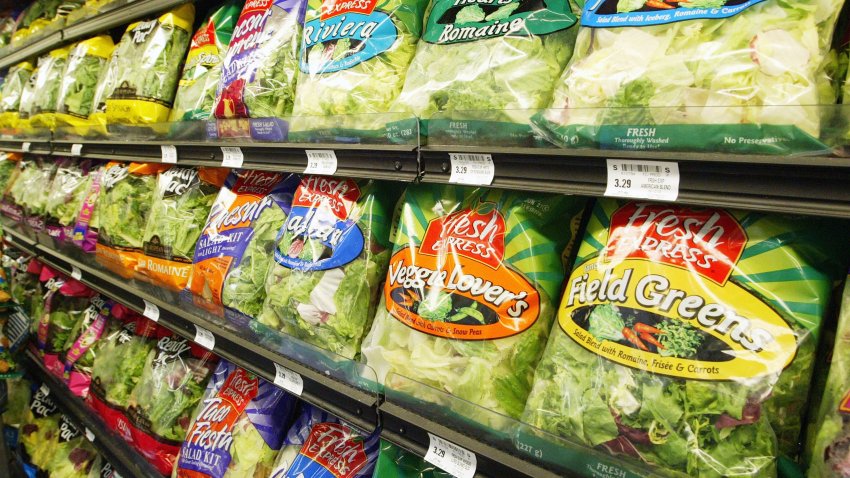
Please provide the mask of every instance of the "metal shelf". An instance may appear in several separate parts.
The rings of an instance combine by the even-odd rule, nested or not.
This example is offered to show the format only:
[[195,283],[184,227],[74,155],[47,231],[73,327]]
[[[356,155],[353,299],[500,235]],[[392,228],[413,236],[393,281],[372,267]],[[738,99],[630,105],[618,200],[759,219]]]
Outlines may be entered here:
[[89,17],[39,39],[0,58],[0,69],[6,68],[29,58],[37,56],[70,42],[94,35],[118,26],[125,25],[135,20],[147,17],[178,5],[185,3],[190,0],[138,0],[123,6]]
[[74,396],[63,382],[48,372],[39,359],[32,351],[28,350],[24,353],[23,365],[50,389],[50,396],[55,400],[62,410],[72,418],[81,429],[90,431],[94,436],[93,444],[123,476],[134,477],[149,477],[163,478],[156,469],[117,434],[108,428],[86,404],[78,397]]

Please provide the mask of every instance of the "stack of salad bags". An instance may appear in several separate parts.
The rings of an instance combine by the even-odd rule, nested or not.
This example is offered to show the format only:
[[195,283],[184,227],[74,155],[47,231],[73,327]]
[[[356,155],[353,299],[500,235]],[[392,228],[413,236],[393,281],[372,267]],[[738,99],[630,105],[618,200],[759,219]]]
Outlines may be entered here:
[[447,0],[432,0],[423,33],[400,94],[391,111],[406,112],[423,119],[423,132],[430,135],[436,132],[447,135],[453,140],[471,141],[486,144],[501,142],[527,144],[532,141],[530,118],[537,110],[550,104],[553,85],[571,56],[578,28],[576,24],[581,2],[555,1],[548,0],[532,4],[522,0],[482,3]]
[[174,99],[182,64],[189,45],[195,10],[191,2],[177,7],[155,19],[130,24],[114,52],[108,68],[105,89],[105,115],[108,123],[148,124],[165,122],[168,118]]
[[28,126],[51,129],[55,127],[55,115],[58,104],[59,93],[68,57],[71,47],[67,46],[50,51],[38,59],[38,69],[33,75],[34,81],[32,94],[33,94],[32,102],[26,110],[22,108],[20,112],[20,119],[29,119]]
[[[298,403],[297,399],[276,386],[222,359],[209,382],[203,399],[199,404],[183,444],[172,477],[185,476],[219,478],[269,477],[276,458],[283,443],[285,433]],[[228,437],[221,440],[215,437]]]
[[74,126],[77,133],[85,133],[89,115],[93,112],[96,106],[95,99],[98,84],[104,77],[107,63],[115,47],[111,37],[107,35],[101,35],[76,43],[70,51],[58,94],[56,109],[56,126]]
[[358,180],[320,176],[303,176],[292,200],[292,206],[273,252],[273,260],[266,281],[266,297],[259,323],[351,359],[359,352],[360,342],[371,324],[379,294],[379,286],[385,275],[391,249],[389,238],[392,215],[399,192],[393,185],[369,180]]
[[2,213],[12,219],[17,223],[22,222],[25,216],[25,211],[26,199],[33,190],[31,188],[34,184],[40,187],[46,187],[51,179],[49,176],[45,177],[42,174],[46,172],[42,167],[43,162],[41,157],[29,156],[25,156],[20,163],[18,177],[4,196]]
[[[62,159],[49,157],[34,157],[34,167],[26,182],[16,182],[11,191],[17,204],[22,207],[24,219],[27,225],[36,233],[43,231],[45,227],[45,217],[47,201],[47,193],[50,189],[56,172]],[[17,191],[18,197],[14,196]]]
[[[403,196],[389,269],[373,325],[362,345],[362,355],[387,387],[414,394],[422,400],[439,401],[445,392],[498,413],[517,418],[521,414],[533,379],[533,369],[542,353],[555,313],[555,304],[565,272],[562,256],[574,238],[585,200],[561,195],[518,193],[502,190],[442,185],[411,185]],[[437,389],[431,394],[422,387],[411,390],[411,383],[405,377]]]
[[96,354],[96,345],[107,329],[107,322],[114,304],[109,300],[99,295],[93,295],[89,301],[89,305],[85,310],[82,317],[71,330],[65,343],[60,357],[63,363],[63,377],[69,389],[73,394],[84,398],[88,396],[91,380],[92,367]]
[[19,438],[21,445],[22,457],[26,463],[25,469],[32,472],[31,476],[36,476],[37,470],[47,471],[50,462],[57,448],[59,437],[59,425],[60,415],[57,405],[50,396],[50,392],[46,385],[42,385],[32,393],[26,416],[19,430]]
[[38,37],[49,26],[51,22],[57,15],[57,10],[62,0],[34,0],[26,7],[19,18],[17,27],[11,38],[11,47],[19,47]]
[[259,317],[265,298],[265,280],[271,263],[278,235],[290,210],[293,194],[299,183],[299,177],[295,175],[249,170],[233,170],[227,178],[212,207],[196,246],[189,289],[199,300],[198,304],[202,306],[223,306],[249,317]]
[[19,115],[20,103],[24,88],[29,82],[31,76],[34,70],[34,65],[26,60],[9,68],[6,74],[0,93],[0,127],[5,128],[13,128],[17,127]]
[[45,212],[45,229],[48,237],[52,239],[54,245],[64,244],[71,241],[78,214],[89,191],[92,179],[90,173],[97,167],[96,163],[90,160],[77,161],[70,158],[64,158],[59,164],[46,199]]
[[309,0],[300,47],[298,81],[293,109],[292,140],[316,140],[319,134],[340,140],[368,140],[371,136],[384,137],[384,126],[388,119],[384,114],[393,111],[392,106],[400,92],[422,31],[422,18],[428,4],[427,0],[379,0],[361,3],[339,2],[332,0]]
[[609,0],[586,3],[574,56],[556,85],[550,108],[534,120],[548,139],[560,145],[636,150],[731,151],[742,153],[789,154],[798,151],[828,151],[818,139],[822,128],[822,110],[817,106],[835,103],[827,73],[834,26],[843,2],[839,0],[790,2],[743,1],[726,7],[723,1],[695,0],[672,5],[650,0]]
[[[785,468],[799,453],[800,434],[821,328],[833,289],[847,267],[846,225],[816,218],[645,203],[598,199],[565,290],[547,349],[535,372],[534,385],[522,421],[575,442],[614,454],[633,464],[646,466],[640,474],[679,476],[775,476],[777,468]],[[577,451],[568,458],[596,467],[585,451]]]

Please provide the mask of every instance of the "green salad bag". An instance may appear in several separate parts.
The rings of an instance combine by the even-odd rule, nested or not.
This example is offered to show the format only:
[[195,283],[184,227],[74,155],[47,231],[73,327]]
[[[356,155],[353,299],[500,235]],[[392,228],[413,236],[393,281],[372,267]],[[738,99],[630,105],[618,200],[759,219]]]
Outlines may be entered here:
[[609,452],[633,463],[650,465],[648,473],[667,476],[775,476],[779,461],[796,458],[821,325],[834,287],[847,265],[845,224],[812,218],[639,202],[626,203],[605,199],[597,201],[562,298],[557,321],[537,371],[523,418],[529,424],[584,445]]

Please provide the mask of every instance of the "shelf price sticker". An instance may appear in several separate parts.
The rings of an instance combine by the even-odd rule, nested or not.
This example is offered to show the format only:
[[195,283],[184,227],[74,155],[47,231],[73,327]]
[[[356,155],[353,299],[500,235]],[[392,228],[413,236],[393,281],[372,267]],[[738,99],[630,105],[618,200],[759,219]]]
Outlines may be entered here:
[[31,142],[23,142],[21,146],[21,150],[25,153],[30,152],[31,148]]
[[210,351],[214,351],[215,341],[215,336],[208,330],[200,326],[195,325],[196,331],[194,339],[194,342]]
[[154,304],[146,300],[142,300],[144,301],[144,307],[143,316],[155,322],[158,322],[160,314],[159,308]]
[[495,169],[491,154],[455,153],[449,153],[451,172],[449,182],[451,183],[473,185],[490,185],[493,181],[495,173]]
[[172,145],[161,145],[161,162],[166,163],[173,164],[177,162],[177,150],[176,146]]
[[78,281],[82,279],[82,271],[76,266],[71,266],[71,277],[76,280],[78,280]]
[[74,156],[80,156],[81,154],[82,149],[83,145],[81,144],[75,143],[77,144],[72,144],[71,149],[71,155]]
[[307,166],[304,171],[304,174],[333,175],[337,172],[338,162],[335,152],[332,150],[305,150],[307,157]]
[[244,157],[240,147],[221,147],[222,153],[223,154],[222,167],[233,168],[240,168],[244,161]]
[[475,474],[477,463],[475,454],[453,443],[443,439],[433,434],[429,433],[429,447],[424,459],[428,462],[436,466],[458,478],[473,478]]
[[50,390],[46,384],[42,384],[40,388],[39,387],[39,391],[43,396],[47,396],[50,394]]
[[85,435],[87,439],[91,442],[94,442],[95,438],[95,436],[93,432],[88,428],[86,426],[85,431]]
[[275,371],[274,384],[279,387],[297,396],[301,395],[303,391],[303,379],[299,374],[279,364],[275,363]]
[[680,177],[678,163],[674,162],[633,160],[607,159],[607,182],[605,196],[639,199],[674,201],[678,198]]

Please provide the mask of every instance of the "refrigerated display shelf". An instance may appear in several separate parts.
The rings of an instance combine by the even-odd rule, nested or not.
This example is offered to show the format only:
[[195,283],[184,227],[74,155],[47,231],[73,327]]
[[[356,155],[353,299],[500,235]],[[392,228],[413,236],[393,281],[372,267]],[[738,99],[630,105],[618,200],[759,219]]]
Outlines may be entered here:
[[90,17],[51,33],[20,48],[15,49],[5,56],[0,57],[0,69],[6,68],[29,58],[37,56],[56,48],[63,44],[97,34],[109,29],[126,24],[135,20],[146,17],[187,2],[188,0],[138,0]]
[[91,432],[86,434],[89,438],[93,435],[93,443],[98,450],[117,470],[123,476],[144,478],[151,477],[162,478],[161,474],[117,434],[110,430],[106,426],[88,406],[78,397],[73,395],[63,382],[48,372],[34,352],[27,350],[24,354],[23,364],[33,376],[45,384],[50,390],[50,395],[64,412],[71,417],[80,428]]

